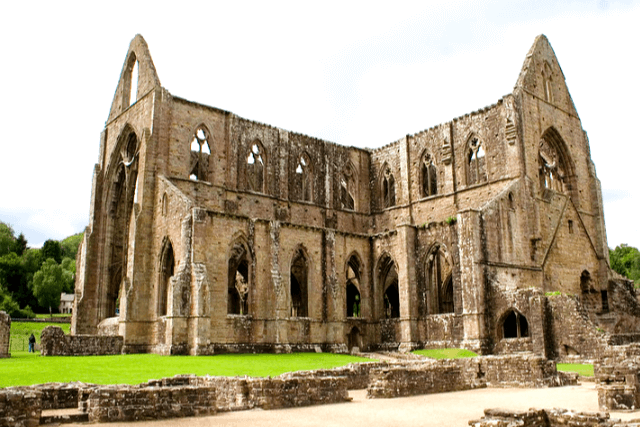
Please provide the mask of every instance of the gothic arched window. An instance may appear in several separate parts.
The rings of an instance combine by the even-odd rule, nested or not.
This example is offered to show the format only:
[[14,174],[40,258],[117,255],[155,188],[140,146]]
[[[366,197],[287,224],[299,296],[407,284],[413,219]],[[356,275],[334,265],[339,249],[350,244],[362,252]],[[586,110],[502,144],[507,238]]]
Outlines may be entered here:
[[361,269],[360,263],[356,255],[352,255],[349,259],[347,264],[346,283],[346,317],[361,317],[361,308],[362,304],[360,291]]
[[312,202],[313,200],[313,178],[311,162],[310,158],[307,153],[303,153],[298,160],[298,163],[295,170],[296,175],[295,177],[296,193],[298,200]]
[[291,308],[291,317],[308,317],[308,261],[302,249],[297,249],[293,257],[290,272],[290,286]]
[[356,210],[355,197],[355,184],[354,173],[350,167],[346,167],[344,171],[340,177],[340,197],[341,205],[342,209],[351,210]]
[[467,152],[467,184],[470,185],[486,182],[487,180],[486,160],[485,153],[482,143],[477,137],[472,137],[469,142]]
[[430,154],[426,153],[422,156],[421,167],[421,181],[422,197],[428,197],[437,194],[437,173],[435,165],[432,158]]
[[175,263],[175,256],[171,242],[166,238],[160,256],[160,272],[158,292],[157,296],[158,300],[158,316],[163,316],[167,315],[168,304],[170,287],[169,286],[171,277],[174,275]]
[[246,188],[247,190],[264,193],[264,183],[265,179],[264,177],[266,164],[264,150],[259,140],[255,140],[251,145],[246,160]]
[[245,315],[249,314],[250,279],[250,258],[249,253],[245,244],[241,242],[236,242],[231,249],[228,265],[228,285],[227,314],[234,314]]
[[427,258],[427,284],[430,312],[433,313],[450,313],[454,312],[453,282],[452,277],[453,268],[445,249],[442,245],[436,244],[431,251]]
[[208,134],[205,128],[201,126],[196,131],[191,142],[190,169],[189,178],[193,180],[200,180],[207,181],[207,174],[209,167],[209,157],[211,153],[208,138]]
[[393,175],[388,165],[385,164],[383,168],[382,189],[382,204],[383,208],[394,207],[396,203],[395,188],[395,180]]

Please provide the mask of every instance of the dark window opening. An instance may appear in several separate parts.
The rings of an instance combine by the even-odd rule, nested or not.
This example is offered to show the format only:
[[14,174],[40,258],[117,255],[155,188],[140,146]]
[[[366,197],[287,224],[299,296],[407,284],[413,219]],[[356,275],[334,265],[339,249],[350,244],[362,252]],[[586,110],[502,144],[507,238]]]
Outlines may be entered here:
[[379,267],[379,278],[382,289],[384,289],[383,298],[383,318],[400,318],[400,307],[398,281],[398,276],[396,266],[392,259],[386,255],[385,258],[381,260]]
[[574,233],[573,221],[572,220],[568,220],[568,225],[569,233],[572,234]]
[[299,248],[294,256],[291,266],[290,279],[291,309],[291,317],[308,317],[308,264],[304,253]]
[[382,183],[382,187],[383,192],[382,197],[383,207],[386,208],[390,207],[395,206],[396,202],[395,189],[395,180],[388,166],[384,170],[384,174]]
[[355,347],[356,347],[360,348],[361,344],[361,335],[359,330],[357,327],[353,327],[347,337],[348,347],[349,351],[350,351]]
[[158,299],[159,303],[158,308],[158,316],[164,316],[167,314],[170,286],[170,278],[174,275],[175,263],[175,258],[172,246],[170,241],[166,240],[161,256],[160,286],[158,293]]
[[340,181],[341,191],[340,195],[341,197],[341,208],[348,210],[355,210],[354,185],[353,181],[353,177],[350,171],[346,171],[342,176]]
[[503,323],[502,327],[503,333],[503,338],[507,339],[512,338],[520,338],[529,336],[528,323],[527,318],[514,310],[510,310],[509,314],[505,317]]
[[348,264],[346,278],[346,317],[361,317],[361,297],[359,289],[360,283],[360,263],[355,255],[350,257]]
[[583,294],[585,294],[589,293],[592,289],[591,278],[590,273],[586,270],[585,270],[581,273],[580,282],[580,289]]
[[602,308],[602,312],[604,313],[608,313],[609,311],[608,294],[606,290],[602,290],[601,292]]
[[228,287],[227,314],[245,315],[249,314],[249,298],[250,288],[249,259],[247,250],[244,244],[236,243],[233,247],[231,251],[228,268]]
[[304,152],[299,159],[295,172],[296,173],[295,180],[297,198],[302,201],[313,202],[313,183],[311,162],[309,156]]
[[427,258],[427,276],[428,284],[427,284],[429,303],[429,312],[435,314],[454,313],[453,273],[453,267],[443,246],[436,244]]

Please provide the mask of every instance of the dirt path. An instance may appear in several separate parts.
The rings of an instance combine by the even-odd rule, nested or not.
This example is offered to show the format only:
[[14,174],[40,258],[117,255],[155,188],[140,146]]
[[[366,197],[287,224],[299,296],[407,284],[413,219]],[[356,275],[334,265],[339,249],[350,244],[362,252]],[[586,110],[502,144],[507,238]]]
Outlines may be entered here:
[[[249,426],[274,427],[301,427],[312,426],[335,427],[355,427],[468,426],[468,420],[481,418],[484,408],[500,407],[510,409],[526,410],[530,408],[563,408],[594,412],[598,412],[597,393],[592,382],[582,386],[536,389],[483,389],[392,399],[365,399],[366,392],[362,390],[352,391],[353,402],[348,403],[277,410],[256,410],[222,413],[208,417],[162,420],[149,422],[94,424],[92,426],[114,427],[135,425],[141,427],[203,427],[207,426],[224,427],[245,427]],[[612,413],[612,418],[631,419],[640,418],[640,412],[633,413]]]

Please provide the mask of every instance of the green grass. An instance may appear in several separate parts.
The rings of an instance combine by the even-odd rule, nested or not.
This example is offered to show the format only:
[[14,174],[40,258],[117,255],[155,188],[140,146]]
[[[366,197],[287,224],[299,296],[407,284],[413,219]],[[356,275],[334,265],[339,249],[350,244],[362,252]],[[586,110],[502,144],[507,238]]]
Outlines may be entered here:
[[556,365],[558,371],[569,372],[575,372],[582,376],[590,377],[594,377],[594,369],[592,364],[565,363],[559,363]]
[[138,384],[150,380],[182,374],[225,376],[241,376],[246,375],[256,377],[276,376],[283,373],[301,370],[328,369],[356,362],[372,361],[371,359],[327,353],[257,354],[245,354],[202,356],[164,356],[149,354],[106,356],[44,357],[24,352],[16,352],[6,359],[0,359],[0,387],[40,384],[50,382],[65,382],[78,381],[100,384]]
[[467,358],[479,356],[477,354],[471,351],[465,349],[447,348],[445,349],[429,349],[417,350],[413,351],[413,353],[431,358],[438,359],[450,359]]
[[66,334],[70,333],[70,323],[51,323],[29,322],[16,322],[11,322],[10,349],[11,354],[22,351],[28,351],[28,339],[32,332],[36,338],[36,341],[39,345],[40,339],[40,334],[44,328],[51,325],[60,327]]
[[46,314],[36,314],[36,318],[41,319],[58,318],[62,318],[71,317],[72,315],[73,314],[61,313],[53,313],[52,315]]

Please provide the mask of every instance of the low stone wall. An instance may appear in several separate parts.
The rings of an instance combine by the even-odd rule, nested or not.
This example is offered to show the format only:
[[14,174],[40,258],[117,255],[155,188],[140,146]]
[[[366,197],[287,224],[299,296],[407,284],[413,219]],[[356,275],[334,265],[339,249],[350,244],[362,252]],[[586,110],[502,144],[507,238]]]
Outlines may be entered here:
[[18,387],[12,387],[10,388],[0,389],[0,426],[5,427],[35,427],[40,424],[41,408],[41,392],[35,389]]
[[0,358],[10,357],[10,336],[11,318],[5,311],[0,311]]
[[216,391],[214,387],[197,386],[157,387],[118,386],[104,386],[96,388],[90,395],[88,401],[88,413],[90,422],[124,422],[144,420],[211,415],[216,412]]
[[601,410],[632,410],[640,407],[640,343],[621,346],[614,346],[607,348],[603,355],[594,365],[594,371],[598,393],[599,406]]
[[484,412],[485,416],[478,420],[473,420],[469,421],[469,425],[475,427],[508,427],[512,426],[527,427],[583,427],[588,426],[593,427],[597,426],[602,427],[621,427],[629,425],[618,420],[611,420],[608,413],[599,413],[579,412],[563,409],[531,409],[527,411],[513,411],[502,409],[486,409]]
[[40,338],[42,356],[69,356],[92,355],[108,355],[121,354],[123,345],[123,336],[117,336],[77,335],[66,335],[58,326],[48,326],[42,332]]
[[49,383],[33,386],[31,387],[41,392],[41,410],[78,408],[79,397],[80,393],[84,390],[98,387],[94,384],[90,384],[79,382],[74,382],[70,383]]
[[565,385],[567,381],[576,383],[576,376],[557,376],[555,363],[540,356],[529,354],[499,356],[481,356],[476,358],[432,361],[393,365],[372,370],[370,383],[367,389],[367,398],[387,398],[473,389],[488,387],[539,387]]

